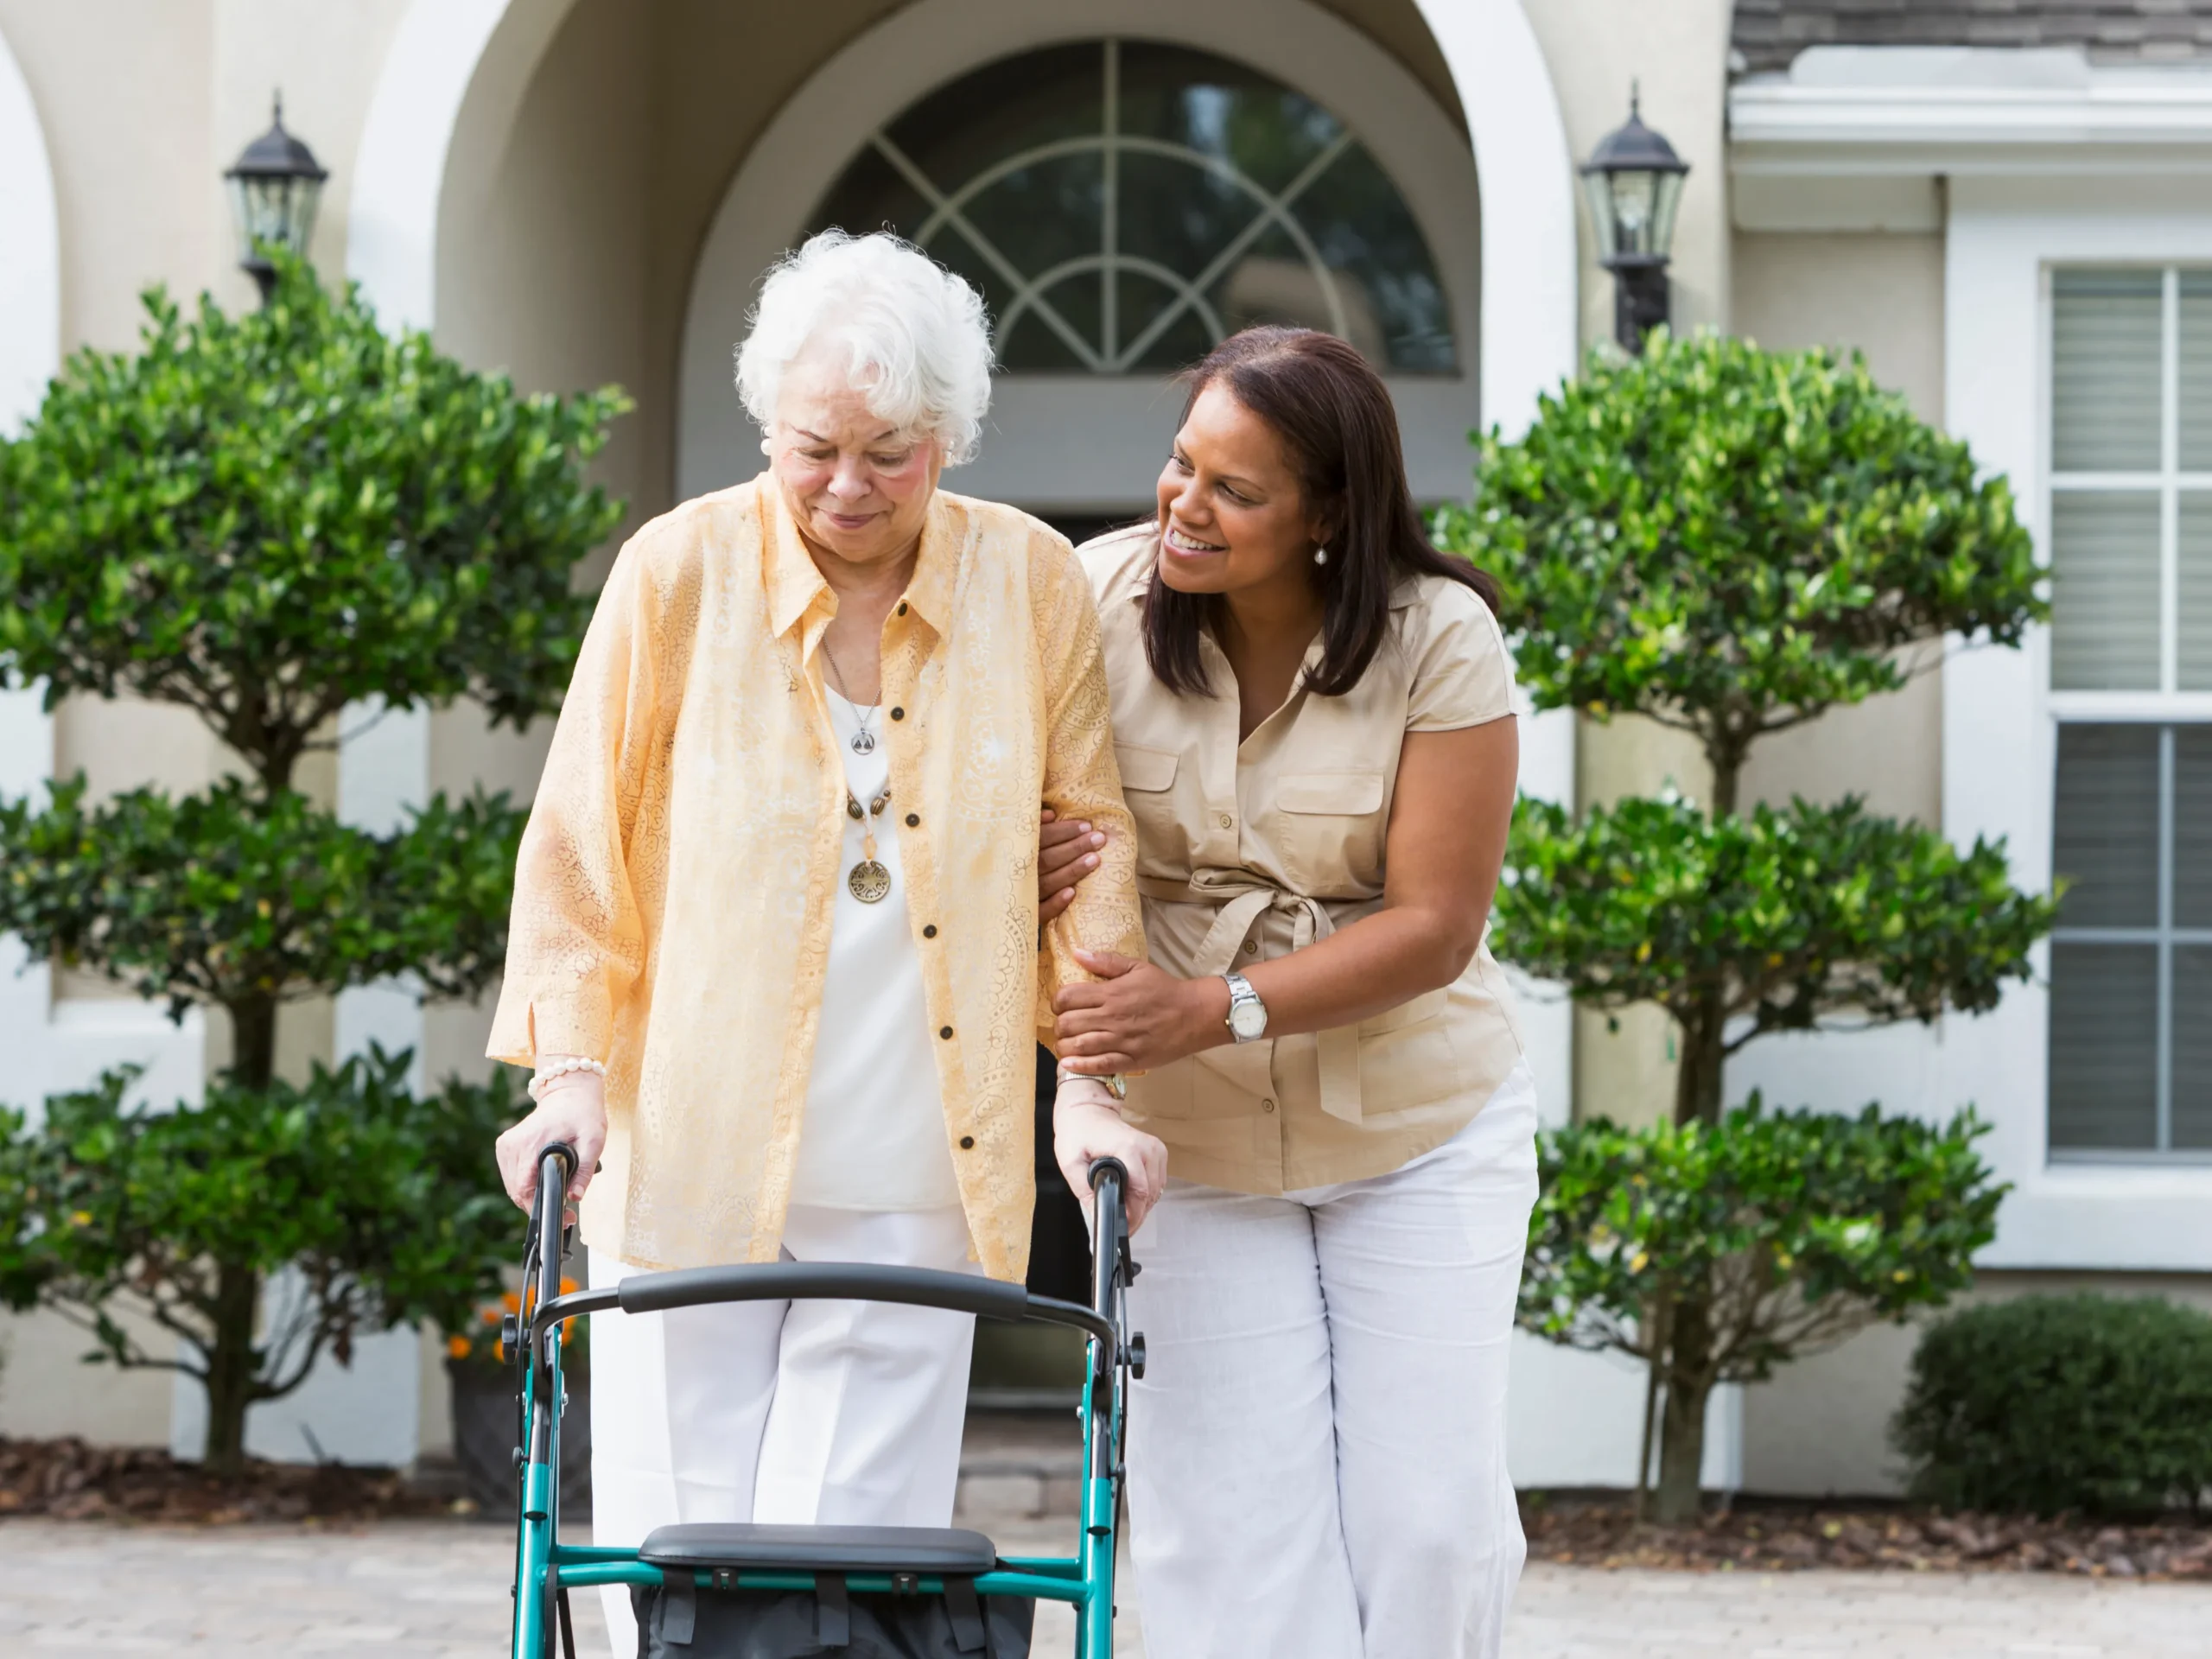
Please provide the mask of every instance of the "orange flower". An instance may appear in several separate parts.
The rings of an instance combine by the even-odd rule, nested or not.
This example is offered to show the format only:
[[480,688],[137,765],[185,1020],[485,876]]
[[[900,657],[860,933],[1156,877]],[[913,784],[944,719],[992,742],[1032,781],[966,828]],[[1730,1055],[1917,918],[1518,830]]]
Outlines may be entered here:
[[502,1304],[507,1312],[519,1313],[522,1310],[522,1303],[519,1296],[514,1293],[508,1293],[502,1298]]
[[454,1335],[448,1338],[447,1346],[449,1356],[456,1360],[464,1360],[470,1357],[473,1346],[467,1336]]
[[578,1281],[571,1278],[564,1277],[560,1281],[559,1294],[565,1296],[575,1293],[579,1287]]
[[480,1309],[479,1315],[480,1321],[487,1326],[494,1326],[499,1324],[502,1317],[502,1311],[498,1306],[487,1306]]

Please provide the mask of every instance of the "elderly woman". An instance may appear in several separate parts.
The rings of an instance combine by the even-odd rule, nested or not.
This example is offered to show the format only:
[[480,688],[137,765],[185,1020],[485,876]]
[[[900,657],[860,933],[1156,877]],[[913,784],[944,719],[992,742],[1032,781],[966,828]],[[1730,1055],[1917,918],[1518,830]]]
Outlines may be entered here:
[[[620,553],[586,638],[520,851],[506,977],[488,1052],[535,1071],[535,1110],[498,1142],[507,1191],[526,1207],[542,1147],[567,1140],[582,1155],[574,1188],[595,1287],[641,1269],[798,1258],[1024,1274],[1033,1201],[1032,1033],[1052,1033],[1052,997],[1084,978],[1077,945],[1141,950],[1131,834],[1114,764],[1098,625],[1089,588],[1065,540],[1014,510],[939,492],[940,469],[971,454],[988,398],[990,354],[980,299],[967,285],[893,238],[823,233],[771,273],[738,361],[738,385],[772,463],[760,480],[684,504],[643,528]],[[732,1305],[599,1320],[594,1332],[594,1535],[620,1544],[674,1521],[944,1526],[953,1506],[972,1321],[944,1310],[823,1302]],[[1165,1149],[1119,1118],[1105,1084],[1071,1080],[1056,1100],[1055,1154],[1073,1180],[1094,1155],[1122,1159],[1140,1217],[1164,1181]],[[1039,794],[1058,814],[1118,831],[1082,900],[1039,934],[1035,820]],[[634,1650],[627,1599],[607,1594],[617,1653]]]

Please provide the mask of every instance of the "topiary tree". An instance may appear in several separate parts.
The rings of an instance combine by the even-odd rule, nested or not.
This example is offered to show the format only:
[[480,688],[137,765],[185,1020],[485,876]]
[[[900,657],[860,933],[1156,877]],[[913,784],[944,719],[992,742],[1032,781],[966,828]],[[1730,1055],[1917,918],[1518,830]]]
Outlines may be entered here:
[[[1552,396],[1519,442],[1480,435],[1472,500],[1439,515],[1437,538],[1496,574],[1504,591],[1522,681],[1537,708],[1573,708],[1599,720],[1635,713],[1695,737],[1712,772],[1709,810],[1675,795],[1583,811],[1522,803],[1497,904],[1500,952],[1598,1010],[1656,1001],[1680,1028],[1675,1124],[1720,1126],[1726,1059],[1761,1034],[1983,1011],[2029,971],[2028,950],[2053,923],[2054,901],[2011,887],[2002,843],[1956,848],[1935,830],[1871,817],[1859,801],[1738,810],[1744,767],[1758,740],[1906,683],[1901,648],[1955,634],[2011,646],[2046,612],[2032,548],[2002,479],[1978,480],[1967,448],[1916,419],[1901,397],[1879,388],[1857,354],[1765,353],[1749,341],[1711,335],[1677,340],[1658,333],[1642,358],[1593,353],[1584,376]],[[1657,1513],[1678,1520],[1695,1512],[1706,1400],[1742,1332],[1718,1330],[1713,1276],[1700,1269],[1657,1287],[1643,1320],[1667,1338],[1654,1357],[1654,1383],[1666,1389]]]
[[[409,1057],[377,1052],[333,1069],[318,1065],[302,1087],[277,1081],[258,1089],[218,1078],[199,1107],[163,1113],[134,1111],[124,1103],[132,1072],[110,1072],[90,1090],[50,1097],[36,1127],[16,1111],[0,1113],[0,1294],[15,1306],[45,1305],[93,1336],[93,1360],[181,1371],[206,1389],[211,1417],[242,1423],[250,1407],[296,1391],[326,1352],[346,1363],[357,1333],[423,1318],[453,1328],[499,1286],[501,1259],[513,1245],[513,1210],[484,1172],[487,1145],[515,1113],[508,1084],[451,1082],[426,1099],[408,1092]],[[125,1308],[181,1340],[174,1357],[148,1349],[117,1314]],[[292,1268],[291,1294],[264,1298],[269,1275]],[[241,1346],[231,1335],[243,1323],[251,1339]]]
[[[20,934],[34,957],[88,969],[171,1006],[219,1007],[232,1029],[226,1112],[264,1111],[273,1156],[288,1099],[273,1077],[279,1006],[404,972],[430,995],[474,995],[498,971],[520,812],[500,797],[432,800],[390,835],[350,827],[294,786],[302,757],[335,746],[337,715],[350,706],[441,707],[473,696],[496,722],[518,727],[556,707],[592,604],[571,587],[575,565],[613,531],[621,510],[582,474],[625,400],[613,390],[571,397],[529,397],[441,356],[420,332],[387,337],[356,291],[333,296],[298,260],[283,260],[266,307],[232,319],[205,298],[191,318],[154,289],[137,354],[77,353],[20,437],[0,445],[0,671],[9,684],[42,683],[48,707],[67,695],[137,696],[189,708],[227,745],[239,773],[181,799],[145,788],[93,804],[79,780],[55,785],[48,800],[0,804],[0,929]],[[276,1257],[244,1245],[216,1263],[231,1287],[207,1309],[210,1462],[232,1465],[242,1454],[245,1408],[280,1382],[253,1335],[262,1284]],[[41,1294],[99,1310],[120,1281],[48,1263]],[[263,1200],[242,1181],[225,1189],[240,1206]],[[118,1363],[143,1359],[109,1344]]]
[[[1871,1325],[1940,1305],[1970,1283],[1972,1255],[1991,1240],[2004,1192],[1974,1147],[1987,1128],[1966,1111],[1944,1126],[1883,1116],[1872,1105],[1855,1118],[1808,1112],[1765,1113],[1757,1094],[1717,1125],[1664,1121],[1631,1130],[1603,1120],[1546,1134],[1540,1142],[1541,1188],[1519,1299],[1519,1323],[1564,1345],[1618,1351],[1642,1358],[1655,1375],[1669,1363],[1685,1287],[1703,1298],[1713,1337],[1704,1359],[1712,1382],[1761,1382],[1789,1360],[1833,1345]],[[1665,1430],[1679,1434],[1702,1420],[1669,1414]],[[1647,1394],[1646,1463],[1654,1426]]]

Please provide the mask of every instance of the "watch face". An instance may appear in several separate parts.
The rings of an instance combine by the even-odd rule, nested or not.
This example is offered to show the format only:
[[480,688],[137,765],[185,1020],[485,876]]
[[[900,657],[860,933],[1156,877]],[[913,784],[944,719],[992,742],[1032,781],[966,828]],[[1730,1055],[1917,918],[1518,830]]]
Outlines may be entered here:
[[1231,1010],[1229,1021],[1233,1035],[1247,1040],[1259,1037],[1265,1030],[1268,1017],[1263,1005],[1255,1001],[1241,1002]]

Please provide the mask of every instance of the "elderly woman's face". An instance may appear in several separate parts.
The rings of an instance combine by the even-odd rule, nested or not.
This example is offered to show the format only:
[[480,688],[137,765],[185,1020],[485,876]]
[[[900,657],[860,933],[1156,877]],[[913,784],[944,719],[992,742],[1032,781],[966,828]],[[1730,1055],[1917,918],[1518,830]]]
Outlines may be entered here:
[[865,393],[850,386],[844,362],[810,348],[785,368],[769,448],[773,473],[804,534],[815,546],[849,563],[873,564],[902,557],[916,544],[942,467],[940,447],[931,437],[897,430],[868,409]]

